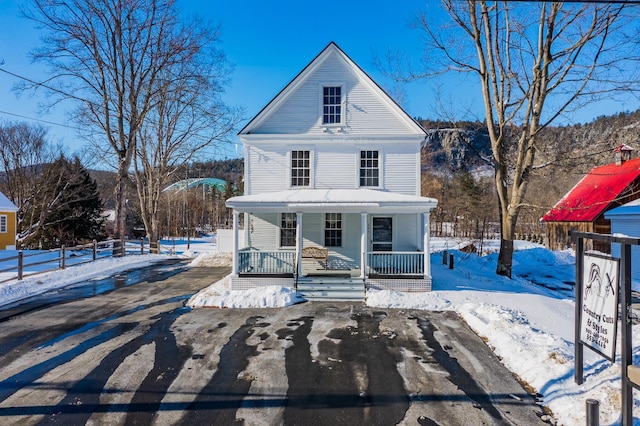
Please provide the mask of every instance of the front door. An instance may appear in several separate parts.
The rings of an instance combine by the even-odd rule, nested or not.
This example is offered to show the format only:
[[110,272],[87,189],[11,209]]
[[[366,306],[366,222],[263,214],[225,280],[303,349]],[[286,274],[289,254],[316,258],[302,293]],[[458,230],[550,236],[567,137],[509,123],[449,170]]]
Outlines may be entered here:
[[372,217],[372,251],[392,251],[392,217]]

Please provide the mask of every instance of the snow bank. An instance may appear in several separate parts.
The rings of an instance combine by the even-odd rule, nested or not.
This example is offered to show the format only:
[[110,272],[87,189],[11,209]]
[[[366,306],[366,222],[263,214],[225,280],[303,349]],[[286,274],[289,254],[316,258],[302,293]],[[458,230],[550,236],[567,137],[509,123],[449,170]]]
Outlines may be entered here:
[[206,252],[201,252],[194,258],[190,264],[190,266],[197,267],[223,267],[232,265],[232,253]]
[[228,285],[224,282],[228,277],[221,282],[215,284],[201,291],[192,297],[187,303],[188,306],[193,307],[234,308],[272,308],[285,307],[306,301],[293,290],[289,288],[280,286],[268,286],[244,290],[228,290]]

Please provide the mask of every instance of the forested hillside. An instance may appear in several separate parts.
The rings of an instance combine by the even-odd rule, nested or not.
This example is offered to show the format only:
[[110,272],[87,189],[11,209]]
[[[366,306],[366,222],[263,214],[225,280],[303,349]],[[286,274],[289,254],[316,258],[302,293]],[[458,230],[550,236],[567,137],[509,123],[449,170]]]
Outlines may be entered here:
[[[422,147],[423,194],[439,199],[439,205],[434,215],[435,222],[455,227],[455,233],[472,236],[482,232],[493,232],[492,223],[498,222],[497,211],[491,163],[491,151],[486,127],[479,122],[447,123],[442,121],[418,120],[427,131],[428,135]],[[521,214],[518,233],[525,235],[539,235],[540,229],[539,218],[580,180],[592,167],[613,162],[612,150],[623,143],[640,151],[640,110],[608,116],[602,116],[590,123],[550,127],[543,130],[544,150],[537,153],[538,167],[533,170],[529,178],[531,182],[526,199],[527,208]]]

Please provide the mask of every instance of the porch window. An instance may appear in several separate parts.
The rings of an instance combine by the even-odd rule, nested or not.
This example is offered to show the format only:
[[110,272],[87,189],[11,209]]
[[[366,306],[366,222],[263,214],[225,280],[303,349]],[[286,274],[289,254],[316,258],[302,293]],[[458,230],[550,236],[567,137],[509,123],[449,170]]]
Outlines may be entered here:
[[342,247],[342,224],[341,213],[327,213],[325,216],[325,247]]
[[296,151],[291,152],[291,187],[304,186],[310,186],[310,151]]
[[360,151],[360,171],[359,169],[360,183],[361,187],[379,187],[379,151],[370,150]]
[[0,215],[0,233],[6,233],[8,232],[7,225],[7,215]]
[[285,247],[294,247],[296,242],[296,232],[297,222],[296,213],[282,213],[281,219],[280,234],[280,246]]
[[323,115],[322,124],[340,124],[342,121],[342,86],[328,86],[323,88]]

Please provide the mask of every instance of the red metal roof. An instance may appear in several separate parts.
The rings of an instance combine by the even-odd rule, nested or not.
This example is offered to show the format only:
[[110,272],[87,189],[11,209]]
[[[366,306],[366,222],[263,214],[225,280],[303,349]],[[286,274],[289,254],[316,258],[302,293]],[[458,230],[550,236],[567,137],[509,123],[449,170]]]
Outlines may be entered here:
[[640,175],[640,158],[626,161],[619,166],[614,163],[594,168],[580,181],[548,212],[543,216],[542,220],[548,222],[590,222],[594,220],[608,208]]

